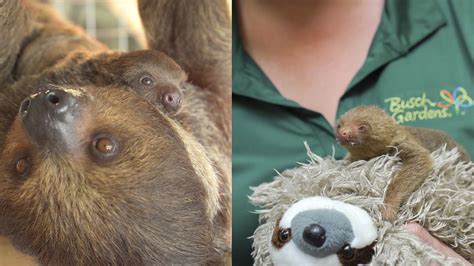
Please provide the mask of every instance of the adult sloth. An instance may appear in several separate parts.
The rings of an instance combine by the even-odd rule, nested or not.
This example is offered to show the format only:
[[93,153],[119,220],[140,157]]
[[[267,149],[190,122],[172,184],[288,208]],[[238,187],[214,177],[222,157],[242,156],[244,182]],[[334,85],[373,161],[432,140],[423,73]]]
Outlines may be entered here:
[[[159,48],[175,58],[176,62],[158,51],[145,51],[130,53],[115,53],[89,37],[81,30],[64,21],[47,5],[32,1],[6,1],[0,5],[0,38],[8,41],[0,51],[0,234],[7,236],[18,249],[33,256],[41,265],[144,265],[157,264],[222,263],[229,258],[230,250],[231,180],[230,71],[230,23],[225,1],[164,1],[140,1],[139,6],[151,48]],[[169,115],[158,93],[178,90],[183,103],[178,105],[180,111]]]

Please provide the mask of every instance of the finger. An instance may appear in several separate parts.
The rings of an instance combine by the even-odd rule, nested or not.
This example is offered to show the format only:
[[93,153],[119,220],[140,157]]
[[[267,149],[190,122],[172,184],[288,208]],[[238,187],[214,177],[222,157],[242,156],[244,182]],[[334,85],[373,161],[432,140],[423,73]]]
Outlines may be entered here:
[[420,225],[414,222],[411,222],[406,225],[407,232],[408,231],[412,233],[421,239],[421,240],[440,252],[442,254],[446,256],[461,259],[465,265],[472,265],[467,261],[461,256],[455,252],[448,246],[442,242],[431,235],[430,236],[429,232]]

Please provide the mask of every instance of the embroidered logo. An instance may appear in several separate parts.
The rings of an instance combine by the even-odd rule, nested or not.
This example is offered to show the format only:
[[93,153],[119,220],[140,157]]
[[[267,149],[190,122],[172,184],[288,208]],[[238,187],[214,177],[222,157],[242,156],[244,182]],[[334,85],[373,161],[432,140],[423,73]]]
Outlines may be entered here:
[[442,119],[453,117],[451,116],[465,115],[467,109],[474,106],[474,101],[470,96],[467,90],[462,87],[457,87],[450,91],[445,89],[439,91],[439,100],[434,100],[428,97],[426,93],[406,99],[402,99],[401,97],[389,97],[383,101],[388,105],[388,109],[392,117],[400,124],[407,122],[423,120]]

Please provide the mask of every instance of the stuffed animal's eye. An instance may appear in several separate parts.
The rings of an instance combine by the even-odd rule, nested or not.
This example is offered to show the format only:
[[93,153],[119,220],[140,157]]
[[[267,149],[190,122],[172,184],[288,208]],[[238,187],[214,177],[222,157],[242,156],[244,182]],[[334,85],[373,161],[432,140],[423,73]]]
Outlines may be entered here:
[[361,132],[363,132],[367,130],[367,126],[365,125],[361,125],[358,127],[358,131]]
[[341,127],[341,125],[339,123],[337,126],[337,129],[340,129]]
[[354,256],[354,252],[352,248],[353,247],[350,247],[347,243],[342,249],[342,254],[346,259],[350,259]]
[[21,158],[23,159],[19,159],[16,164],[15,167],[16,172],[21,176],[25,176],[28,174],[30,167],[30,163],[28,159],[26,158]]
[[153,80],[150,76],[146,75],[145,75],[140,78],[140,82],[141,84],[146,86],[150,86],[154,85],[154,81]]
[[282,242],[288,242],[290,240],[291,236],[291,230],[289,229],[281,229],[278,236],[279,236],[279,240]]

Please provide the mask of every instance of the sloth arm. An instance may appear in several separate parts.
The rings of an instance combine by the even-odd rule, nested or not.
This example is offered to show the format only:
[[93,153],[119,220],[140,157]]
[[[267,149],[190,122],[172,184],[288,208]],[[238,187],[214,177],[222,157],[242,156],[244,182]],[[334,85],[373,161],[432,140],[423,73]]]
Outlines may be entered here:
[[179,0],[139,0],[139,11],[145,30],[149,48],[161,51],[173,58],[189,75],[189,81],[198,86],[216,92],[227,94],[231,87],[231,25],[230,10],[226,0],[201,0],[197,1]]
[[402,162],[401,169],[394,175],[387,188],[384,200],[385,210],[383,213],[383,217],[387,220],[392,222],[395,220],[397,212],[401,204],[403,204],[415,190],[419,188],[420,186],[428,176],[433,166],[433,162],[429,151],[421,146],[412,138],[408,138],[394,146],[398,149],[400,158]]
[[11,82],[11,75],[16,62],[17,57],[20,52],[23,41],[29,32],[28,20],[26,12],[23,6],[24,5],[23,1],[16,0],[0,1],[0,38],[1,42],[0,47],[0,91],[7,82]]

